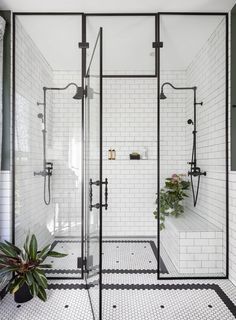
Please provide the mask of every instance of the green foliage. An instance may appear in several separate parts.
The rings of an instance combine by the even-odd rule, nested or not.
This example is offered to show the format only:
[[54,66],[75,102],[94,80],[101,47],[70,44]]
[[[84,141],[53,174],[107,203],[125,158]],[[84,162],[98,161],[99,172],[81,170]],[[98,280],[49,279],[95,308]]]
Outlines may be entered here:
[[[47,297],[46,290],[48,285],[47,280],[45,273],[43,269],[53,267],[49,264],[45,264],[43,263],[46,258],[50,256],[50,257],[59,258],[67,256],[67,254],[59,253],[51,250],[51,245],[45,246],[42,250],[38,251],[38,247],[37,240],[34,234],[31,237],[28,235],[24,244],[23,248],[21,249],[6,241],[0,244],[0,281],[7,277],[10,279],[6,290],[14,294],[14,293],[18,291],[23,285],[25,282],[27,284],[32,295],[33,296],[38,296],[41,300],[46,301]],[[11,276],[13,271],[15,276],[11,277]]]
[[[184,213],[184,207],[182,201],[186,197],[188,197],[186,191],[189,190],[190,185],[189,181],[184,180],[184,175],[173,174],[171,178],[167,178],[165,181],[165,187],[160,190],[160,230],[163,230],[165,227],[165,217],[170,215],[175,217],[179,217],[180,215]],[[157,217],[157,210],[153,213],[156,219]]]

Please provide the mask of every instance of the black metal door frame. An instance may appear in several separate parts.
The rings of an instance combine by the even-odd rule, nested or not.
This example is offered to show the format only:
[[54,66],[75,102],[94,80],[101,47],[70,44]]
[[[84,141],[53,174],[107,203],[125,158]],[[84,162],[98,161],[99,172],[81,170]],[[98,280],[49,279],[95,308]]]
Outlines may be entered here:
[[[225,43],[226,53],[226,95],[225,99],[226,103],[226,114],[225,118],[226,130],[226,160],[225,164],[226,168],[226,277],[190,277],[176,278],[160,277],[159,269],[157,267],[157,278],[165,280],[178,279],[182,280],[187,279],[228,279],[229,271],[229,207],[229,202],[228,198],[229,194],[228,163],[229,158],[228,141],[228,130],[229,126],[228,121],[228,107],[229,99],[228,95],[229,89],[229,82],[228,77],[229,65],[228,67],[229,60],[228,56],[229,48],[228,39],[229,41],[228,13],[222,12],[170,12],[142,13],[94,13],[72,12],[13,12],[13,72],[12,70],[13,77],[12,84],[13,90],[12,94],[13,98],[13,111],[12,121],[13,137],[12,142],[13,164],[12,170],[13,174],[12,201],[13,208],[12,221],[13,237],[12,235],[13,244],[15,241],[15,17],[19,15],[75,15],[82,16],[82,42],[86,42],[86,16],[115,16],[113,17],[123,16],[129,17],[136,16],[155,16],[155,42],[160,43],[160,15],[178,15],[221,16],[225,16],[226,26],[226,39]],[[160,63],[160,52],[161,48],[157,47],[155,50],[156,61],[155,66],[155,75],[102,75],[102,78],[157,78],[157,91],[158,95],[157,104],[157,116],[158,114],[157,127],[158,138],[157,145],[157,167],[158,171],[157,180],[157,186],[158,198],[160,191],[159,181],[160,165],[160,139],[159,135],[160,121],[160,101],[159,97],[160,93],[160,71],[159,67]],[[82,85],[84,88],[84,79],[86,71],[86,49],[82,47],[82,68],[81,77]],[[82,176],[82,183],[81,187],[82,197],[82,217],[81,236],[84,241],[84,182]],[[158,231],[159,229],[159,219],[157,219],[157,230],[158,252],[158,261],[160,256],[160,236]],[[82,119],[84,115],[84,99],[82,99]],[[84,261],[84,245],[82,240],[82,258]],[[101,229],[100,247],[102,248],[102,224]],[[84,129],[84,124],[82,120],[82,139],[83,139]],[[82,142],[82,155],[84,152],[84,147]],[[84,163],[82,160],[82,168],[84,171]],[[81,278],[84,276],[82,269]],[[66,279],[64,278],[53,278],[56,279]],[[158,216],[159,214],[159,205],[158,207]],[[102,256],[101,258],[101,266],[102,264]]]
[[[16,106],[16,65],[15,61],[16,55],[16,17],[19,16],[76,16],[81,17],[81,36],[82,42],[86,42],[86,28],[85,17],[84,13],[80,12],[17,12],[13,12],[13,33],[12,38],[13,43],[12,56],[12,241],[15,245],[15,202],[16,204],[15,195],[15,169],[16,165],[15,152],[16,143],[15,134],[15,126],[16,118],[15,120]],[[84,151],[84,146],[83,142],[84,136],[84,124],[83,120],[84,114],[84,96],[81,102],[81,141],[82,139],[81,148],[81,168],[82,172],[81,177],[81,261],[84,262],[84,239],[85,235],[84,224],[84,178],[83,174],[84,170],[84,161],[83,157]],[[82,52],[81,57],[81,85],[84,89],[84,78],[86,71],[86,48],[81,48]],[[55,277],[49,276],[46,278],[54,280],[69,280],[84,279],[84,269],[82,264],[81,271],[81,275],[78,277],[63,277],[59,276]]]
[[[226,212],[226,241],[225,245],[226,251],[226,272],[225,276],[219,277],[220,276],[212,277],[205,276],[191,277],[167,277],[161,276],[159,268],[157,270],[157,276],[158,280],[186,280],[203,279],[207,280],[216,279],[229,279],[229,176],[229,149],[228,145],[229,139],[229,122],[228,118],[229,98],[229,24],[228,13],[218,12],[213,13],[203,12],[158,12],[158,35],[157,39],[158,42],[162,41],[160,33],[160,17],[165,15],[169,15],[198,16],[220,16],[225,17],[225,53],[226,57],[225,62],[225,145],[226,149],[225,154],[225,164],[226,176],[225,174],[226,182],[225,186],[226,190],[226,202],[225,206]],[[157,83],[157,91],[158,95],[157,100],[157,112],[158,116],[157,129],[158,138],[157,153],[157,190],[158,198],[157,211],[158,215],[157,222],[157,232],[158,254],[158,265],[160,265],[160,222],[160,207],[159,203],[160,193],[160,68],[158,68]],[[158,48],[158,66],[161,66],[160,55],[161,48]]]

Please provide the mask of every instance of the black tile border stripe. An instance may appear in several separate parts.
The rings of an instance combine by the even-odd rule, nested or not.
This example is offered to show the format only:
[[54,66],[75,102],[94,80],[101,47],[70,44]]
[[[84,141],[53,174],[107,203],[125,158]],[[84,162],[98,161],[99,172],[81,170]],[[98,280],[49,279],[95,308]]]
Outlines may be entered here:
[[[219,285],[215,284],[150,284],[103,284],[102,289],[105,290],[214,290],[221,300],[233,315],[236,319],[236,307],[235,305]],[[63,290],[88,289],[96,286],[96,281],[88,286],[85,284],[49,284],[48,289],[51,290],[56,290],[54,289]]]
[[155,269],[103,269],[102,273],[107,274],[157,274],[157,270]]
[[[115,273],[122,274],[145,274],[157,273],[157,270],[153,269],[103,269],[102,273],[117,274]],[[158,261],[157,248],[155,242],[152,240],[103,240],[103,243],[146,243],[150,245],[154,255],[158,263]],[[52,269],[45,272],[48,274],[81,274],[81,270],[71,269]],[[80,241],[78,240],[55,240],[52,245],[52,248],[55,248],[56,245],[60,243],[80,243]],[[169,273],[161,257],[160,258],[160,273],[163,274],[169,274]]]

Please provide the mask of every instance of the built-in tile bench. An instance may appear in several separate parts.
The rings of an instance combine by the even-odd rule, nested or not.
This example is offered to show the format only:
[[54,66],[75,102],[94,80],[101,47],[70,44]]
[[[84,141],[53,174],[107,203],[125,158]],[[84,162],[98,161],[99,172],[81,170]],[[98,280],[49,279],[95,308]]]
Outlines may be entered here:
[[194,273],[198,274],[205,273],[203,274],[222,273],[223,261],[223,232],[217,227],[200,216],[192,212],[187,212],[182,216],[177,218],[173,217],[166,217],[165,229],[161,231],[161,243],[179,273]]

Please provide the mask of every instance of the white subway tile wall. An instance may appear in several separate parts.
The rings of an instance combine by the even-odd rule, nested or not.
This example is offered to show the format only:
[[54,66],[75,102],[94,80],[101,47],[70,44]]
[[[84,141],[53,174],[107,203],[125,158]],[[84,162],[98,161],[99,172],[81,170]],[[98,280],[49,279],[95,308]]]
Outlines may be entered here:
[[[226,139],[225,122],[226,109],[225,102],[226,87],[225,66],[226,54],[224,45],[225,41],[225,17],[191,63],[187,70],[187,83],[191,86],[197,86],[197,102],[203,102],[203,106],[197,106],[197,155],[198,165],[202,171],[206,171],[208,175],[202,177],[200,183],[199,196],[197,205],[194,209],[191,198],[187,199],[186,204],[188,210],[192,210],[196,213],[222,230],[223,239],[225,239],[226,233],[226,162],[225,143]],[[192,126],[186,126],[186,151],[190,160],[192,149],[192,135],[191,137]],[[188,95],[186,106],[187,119],[193,117],[192,97]],[[223,248],[221,248],[222,259],[222,270],[225,274],[225,241],[222,241]]]
[[[45,206],[43,199],[43,176],[34,176],[34,171],[41,171],[43,168],[43,160],[42,125],[40,120],[37,116],[42,110],[42,106],[37,106],[37,102],[42,102],[43,96],[43,86],[52,86],[53,80],[53,74],[52,70],[32,40],[24,30],[18,19],[16,19],[16,59],[15,63],[16,67],[16,104],[15,108],[16,116],[15,133],[16,137],[15,162],[15,202],[16,200],[15,210],[16,244],[22,245],[24,239],[29,231],[36,234],[41,245],[51,240],[51,236],[54,230],[54,219],[52,206]],[[49,96],[48,103],[48,121],[51,122],[51,115],[49,111],[51,107]],[[50,145],[51,131],[49,126],[48,135]]]
[[[72,98],[76,90],[75,86],[72,86],[64,91],[55,91],[53,95],[53,100],[52,113],[53,121],[48,125],[52,126],[52,144],[49,149],[48,158],[52,161],[54,166],[52,182],[53,190],[52,196],[53,200],[55,225],[55,235],[72,235],[76,236],[80,235],[81,227],[81,131],[82,117],[81,100],[76,100]],[[62,88],[72,82],[76,83],[80,86],[81,80],[80,71],[53,71],[53,83],[54,87]]]
[[[225,40],[225,21],[224,18],[193,60],[183,75],[186,79],[181,84],[190,87],[197,86],[197,102],[204,102],[203,106],[197,106],[197,164],[202,170],[207,172],[207,176],[201,178],[198,202],[194,208],[191,192],[185,202],[185,222],[179,230],[179,220],[171,219],[166,221],[166,230],[161,233],[162,242],[165,249],[175,262],[175,266],[180,273],[225,273],[225,242],[226,230],[226,167],[225,141],[226,137],[225,124],[225,48],[223,44]],[[161,180],[167,167],[163,157],[163,152],[166,156],[167,161],[174,161],[169,165],[173,173],[178,172],[187,173],[189,169],[187,162],[191,161],[193,140],[192,136],[193,126],[186,123],[188,119],[193,119],[193,91],[176,91],[171,88],[166,90],[167,100],[161,101],[161,142],[164,135],[166,150],[161,145]],[[170,106],[174,106],[170,112],[175,114],[175,131],[170,121],[166,120],[166,127],[163,119],[165,115],[164,109]],[[180,232],[189,232],[190,236],[179,242]],[[193,252],[184,253],[185,244],[193,248]],[[203,217],[207,230],[201,230],[200,221]],[[169,81],[176,87],[180,86],[177,78]],[[194,251],[198,250],[202,256],[201,260],[196,258]],[[174,140],[181,136],[182,146]],[[175,169],[175,165],[179,161],[181,167]],[[209,253],[202,251],[209,247]],[[174,241],[176,248],[170,246]],[[182,116],[178,117],[177,108]],[[175,229],[175,232],[168,231],[168,229]],[[190,215],[192,221],[187,222]],[[211,232],[217,227],[217,232]],[[176,137],[168,140],[172,135]],[[182,111],[180,105],[182,101]],[[197,184],[195,179],[195,189]],[[210,253],[211,248],[214,252]],[[199,236],[196,231],[200,232]]]
[[[157,84],[156,79],[131,79],[121,79],[112,78],[104,79],[103,108],[103,139],[104,143],[103,148],[104,153],[103,172],[104,178],[108,178],[109,197],[108,200],[109,206],[107,211],[104,211],[103,224],[103,230],[104,236],[150,236],[156,234],[157,227],[157,223],[153,215],[155,208],[155,203],[157,188]],[[141,156],[141,160],[130,160],[128,155],[133,152],[138,152]],[[116,160],[108,160],[108,150],[113,148],[116,152]],[[146,147],[148,154],[147,159],[143,159]]]
[[[230,167],[231,159],[231,155],[230,153],[229,166],[229,278],[236,286],[236,173],[235,171],[231,171],[231,165]],[[230,123],[231,119],[231,93],[229,89],[229,131],[231,131]],[[230,57],[231,59],[231,53],[230,49],[231,45],[231,42],[229,41],[229,62],[231,62]],[[229,132],[229,150],[231,150],[230,139],[230,133],[232,132]],[[231,63],[229,63],[229,71],[231,71]],[[230,28],[231,22],[230,20],[229,28],[229,32],[231,31]],[[231,86],[230,79],[230,72],[229,75],[229,83]],[[230,89],[234,90],[234,89],[230,87]],[[230,36],[229,40],[231,40]],[[229,17],[230,19],[230,14]]]

